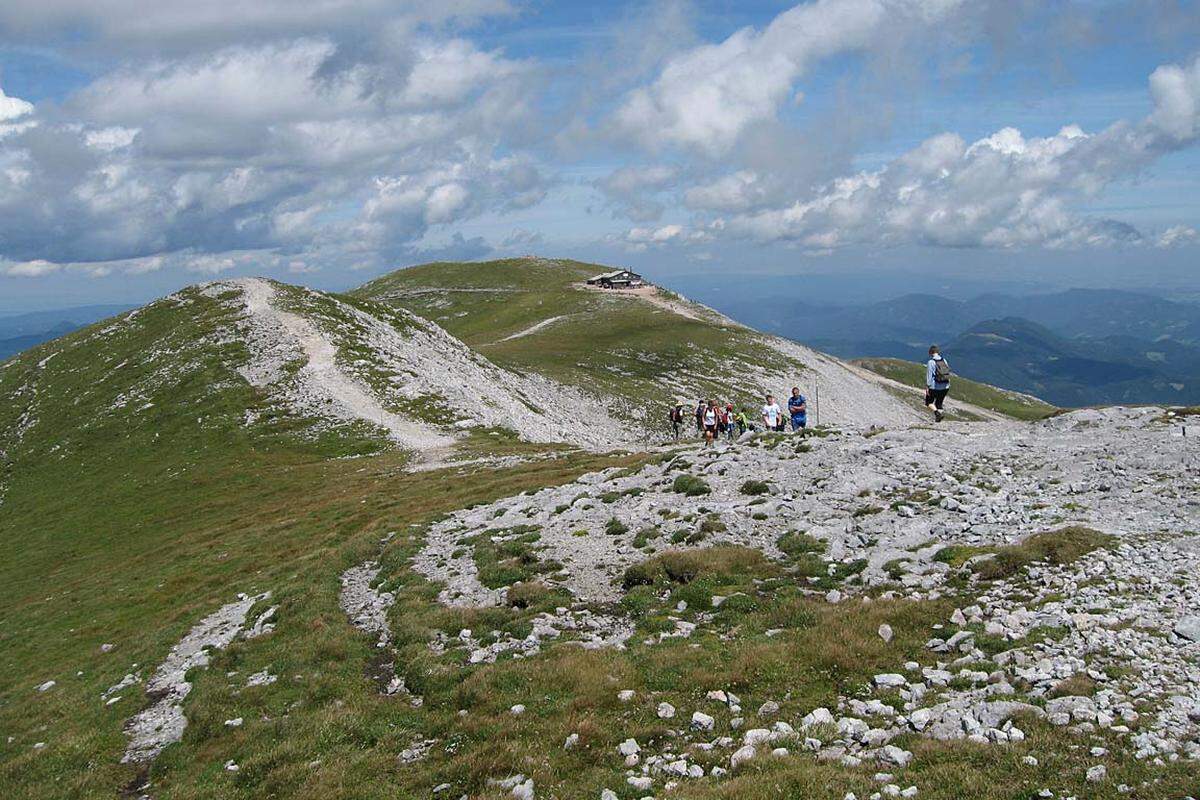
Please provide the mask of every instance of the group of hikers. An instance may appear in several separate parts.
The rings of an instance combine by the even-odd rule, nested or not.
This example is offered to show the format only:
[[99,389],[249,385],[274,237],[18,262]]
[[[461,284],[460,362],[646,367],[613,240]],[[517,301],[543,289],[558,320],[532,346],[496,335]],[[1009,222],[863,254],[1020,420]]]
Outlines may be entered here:
[[[797,387],[793,387],[786,403],[786,413],[771,394],[767,395],[757,421],[752,422],[745,408],[736,409],[732,402],[720,402],[713,399],[699,400],[692,413],[697,433],[702,436],[706,447],[712,446],[723,436],[731,441],[750,431],[765,431],[784,432],[789,421],[793,432],[804,432],[807,427],[807,400]],[[949,391],[951,371],[937,344],[929,347],[925,378],[926,390],[924,402],[938,423],[944,419],[944,403]],[[684,429],[687,416],[685,401],[677,401],[671,409],[669,416],[675,440],[679,440]]]
[[[723,436],[732,441],[748,431],[760,430],[783,432],[790,421],[792,431],[802,431],[807,428],[807,400],[801,393],[798,387],[793,387],[786,404],[786,414],[773,395],[767,394],[757,421],[752,422],[745,408],[736,410],[732,402],[722,403],[716,400],[699,400],[692,414],[697,432],[703,437],[706,446],[711,446]],[[678,401],[670,410],[670,419],[676,441],[681,437],[687,415],[684,401]]]

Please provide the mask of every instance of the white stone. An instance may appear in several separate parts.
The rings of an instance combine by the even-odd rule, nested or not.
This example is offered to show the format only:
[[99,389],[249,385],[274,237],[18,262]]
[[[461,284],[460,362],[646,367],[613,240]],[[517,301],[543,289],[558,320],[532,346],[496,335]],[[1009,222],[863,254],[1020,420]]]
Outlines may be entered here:
[[640,746],[636,740],[632,738],[628,738],[619,744],[617,749],[620,754],[624,756],[634,755],[641,752]]
[[746,744],[733,753],[730,760],[731,769],[736,769],[739,765],[748,761],[754,758],[756,754],[756,748],[752,745]]

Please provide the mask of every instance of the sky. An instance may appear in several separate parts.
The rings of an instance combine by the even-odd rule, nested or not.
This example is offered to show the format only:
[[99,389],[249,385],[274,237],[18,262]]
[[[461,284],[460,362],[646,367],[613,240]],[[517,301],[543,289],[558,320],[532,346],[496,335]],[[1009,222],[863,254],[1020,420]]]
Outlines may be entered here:
[[408,264],[540,254],[631,266],[682,289],[822,273],[866,282],[883,273],[918,286],[954,277],[976,282],[1195,290],[1200,249],[1200,4],[1186,0],[892,0],[581,2],[538,0],[330,0],[235,3],[198,0],[8,0],[0,5],[0,314],[89,303],[140,302],[194,282],[252,274],[339,290]]

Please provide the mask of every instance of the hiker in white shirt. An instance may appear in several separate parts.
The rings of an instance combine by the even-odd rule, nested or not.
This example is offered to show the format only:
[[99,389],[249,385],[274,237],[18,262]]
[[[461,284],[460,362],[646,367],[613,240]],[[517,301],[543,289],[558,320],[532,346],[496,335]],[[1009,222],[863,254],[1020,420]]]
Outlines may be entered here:
[[782,429],[782,411],[779,405],[777,404],[773,395],[766,396],[766,403],[762,408],[762,417],[765,428],[769,431],[777,431]]

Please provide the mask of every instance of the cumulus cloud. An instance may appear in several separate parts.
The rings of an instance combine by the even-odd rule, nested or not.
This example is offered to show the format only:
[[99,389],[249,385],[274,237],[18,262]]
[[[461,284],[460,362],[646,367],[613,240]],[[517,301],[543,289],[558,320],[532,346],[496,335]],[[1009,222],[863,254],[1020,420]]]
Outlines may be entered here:
[[[1051,137],[1028,137],[1011,127],[969,144],[952,132],[934,136],[881,168],[836,179],[805,198],[785,206],[730,216],[729,230],[763,240],[790,240],[815,248],[852,244],[922,244],[953,247],[1100,246],[1141,241],[1144,237],[1126,222],[1082,216],[1072,209],[1079,201],[1093,198],[1115,181],[1130,177],[1165,154],[1194,143],[1200,134],[1200,58],[1187,66],[1161,66],[1150,79],[1154,110],[1138,124],[1119,122],[1093,135],[1072,124]],[[753,178],[744,175],[732,183],[737,192],[713,192],[726,208],[734,208]],[[1164,236],[1171,241],[1183,241],[1187,235],[1180,231]]]
[[[528,119],[529,66],[461,39],[390,31],[390,48],[377,57],[370,49],[350,59],[336,41],[320,37],[239,45],[174,58],[131,61],[68,98],[57,118],[44,119],[0,139],[0,257],[61,263],[118,261],[179,252],[196,252],[195,264],[179,262],[184,268],[212,272],[229,268],[220,257],[210,261],[205,254],[276,249],[289,255],[361,267],[385,263],[420,239],[432,227],[451,225],[476,214],[528,207],[542,200],[550,182],[534,159],[509,146],[509,134]],[[13,101],[11,114],[29,115],[23,101]]]
[[40,277],[57,272],[63,267],[56,263],[41,259],[11,264],[3,268],[3,273],[11,277]]
[[34,107],[32,104],[19,98],[6,95],[2,88],[0,88],[0,123],[13,121],[25,116],[33,113]]
[[676,145],[714,156],[727,152],[751,124],[771,119],[789,98],[795,98],[793,84],[817,61],[844,52],[862,50],[882,38],[896,37],[901,30],[913,26],[927,27],[948,16],[961,5],[961,0],[820,0],[795,6],[774,18],[764,29],[743,28],[719,43],[701,45],[671,58],[651,85],[633,90],[616,111],[616,128],[653,150]]
[[1160,248],[1168,248],[1200,242],[1200,234],[1192,227],[1184,225],[1177,225],[1169,228],[1161,233],[1154,243]]

